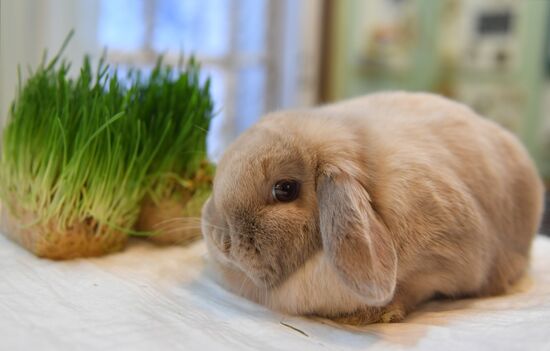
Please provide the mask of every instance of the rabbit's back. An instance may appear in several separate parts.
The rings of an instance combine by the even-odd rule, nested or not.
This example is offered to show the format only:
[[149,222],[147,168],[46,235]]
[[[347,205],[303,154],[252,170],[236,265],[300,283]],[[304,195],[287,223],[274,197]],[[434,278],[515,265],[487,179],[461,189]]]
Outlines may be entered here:
[[539,224],[542,212],[543,187],[534,165],[525,149],[514,136],[493,122],[479,116],[463,105],[432,94],[418,93],[381,93],[321,108],[328,114],[340,118],[355,129],[364,139],[366,164],[371,175],[367,186],[374,205],[393,235],[399,251],[399,276],[408,291],[417,291],[420,300],[434,293],[451,295],[499,293],[520,276],[527,264],[531,242]]

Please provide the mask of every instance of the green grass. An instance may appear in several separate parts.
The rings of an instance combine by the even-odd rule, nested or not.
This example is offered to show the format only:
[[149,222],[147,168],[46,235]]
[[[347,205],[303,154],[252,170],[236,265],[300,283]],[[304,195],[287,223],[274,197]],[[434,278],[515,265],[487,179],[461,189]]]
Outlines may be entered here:
[[209,80],[203,82],[199,79],[200,67],[193,59],[178,67],[170,67],[159,60],[148,78],[140,70],[131,70],[122,80],[102,59],[94,71],[88,57],[84,59],[78,75],[72,79],[69,74],[70,64],[58,55],[47,63],[45,58],[24,84],[20,81],[17,96],[11,107],[8,123],[3,132],[2,149],[0,164],[0,198],[16,217],[22,213],[32,213],[36,223],[24,223],[29,226],[38,223],[55,223],[58,230],[63,230],[76,223],[92,220],[100,224],[130,233],[140,211],[140,204],[146,197],[157,203],[166,197],[177,196],[179,189],[195,187],[191,181],[206,157],[205,140],[213,109]]

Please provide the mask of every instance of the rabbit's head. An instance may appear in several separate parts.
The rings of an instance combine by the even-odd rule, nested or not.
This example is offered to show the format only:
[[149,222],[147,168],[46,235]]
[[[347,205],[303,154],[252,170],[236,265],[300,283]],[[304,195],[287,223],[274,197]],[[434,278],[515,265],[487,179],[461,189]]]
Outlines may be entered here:
[[[313,121],[313,117],[296,119],[297,113],[303,117],[307,111],[278,113],[267,117],[237,139],[224,155],[217,169],[212,196],[204,206],[202,228],[210,252],[220,269],[245,276],[258,289],[267,293],[285,283],[313,256],[320,253],[325,257],[340,284],[362,301],[371,305],[382,305],[392,298],[396,283],[396,256],[393,244],[385,226],[371,205],[368,190],[369,176],[365,173],[369,165],[353,131],[340,125],[334,125],[322,120]],[[230,280],[228,284],[240,285],[244,283]],[[320,275],[312,279],[322,280],[328,278]]]

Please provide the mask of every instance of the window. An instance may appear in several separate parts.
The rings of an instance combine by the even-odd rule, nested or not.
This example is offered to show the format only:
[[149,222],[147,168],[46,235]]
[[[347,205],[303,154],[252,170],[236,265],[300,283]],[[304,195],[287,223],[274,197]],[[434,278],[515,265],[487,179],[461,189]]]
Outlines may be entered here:
[[[289,0],[101,0],[98,15],[97,36],[99,45],[108,47],[107,59],[123,68],[127,65],[136,65],[146,69],[153,65],[158,54],[163,54],[167,63],[176,64],[181,53],[194,54],[202,64],[204,74],[212,78],[212,91],[217,113],[213,121],[209,138],[209,152],[214,159],[218,158],[224,147],[266,111],[296,105],[307,105],[315,94],[316,57],[317,42],[314,33],[320,8],[312,1],[296,2]],[[311,19],[304,23],[304,15]],[[306,46],[300,39],[309,41]],[[309,65],[301,65],[307,59]]]

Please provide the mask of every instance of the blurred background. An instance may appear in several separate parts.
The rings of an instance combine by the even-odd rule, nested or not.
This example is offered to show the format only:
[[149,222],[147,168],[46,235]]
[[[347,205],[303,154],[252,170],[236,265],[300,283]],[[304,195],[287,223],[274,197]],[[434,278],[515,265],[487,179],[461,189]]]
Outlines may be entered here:
[[380,90],[395,89],[433,91],[464,102],[485,116],[495,120],[518,135],[532,154],[548,184],[550,175],[550,1],[542,0],[241,0],[0,0],[0,111],[4,121],[17,84],[17,64],[22,65],[24,75],[27,66],[36,67],[44,49],[54,54],[71,28],[77,31],[65,54],[75,65],[81,62],[84,52],[97,59],[107,47],[107,59],[122,70],[134,65],[147,69],[153,65],[158,54],[164,54],[167,62],[177,63],[180,52],[195,54],[204,67],[204,74],[211,77],[217,113],[209,139],[209,153],[215,160],[229,142],[267,111],[283,108],[319,104]]

